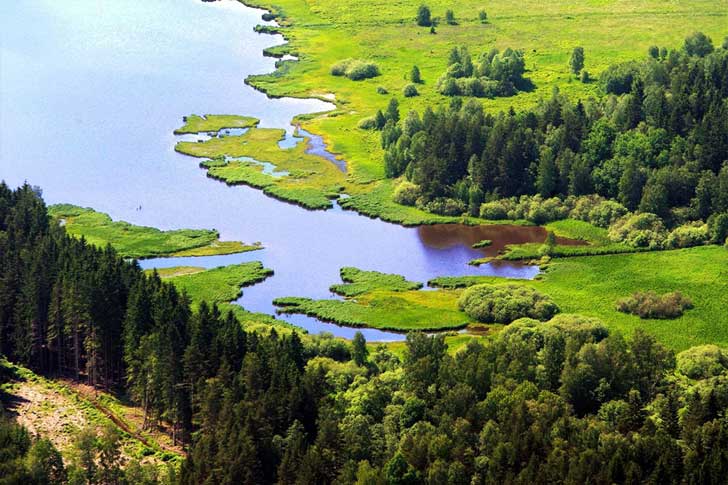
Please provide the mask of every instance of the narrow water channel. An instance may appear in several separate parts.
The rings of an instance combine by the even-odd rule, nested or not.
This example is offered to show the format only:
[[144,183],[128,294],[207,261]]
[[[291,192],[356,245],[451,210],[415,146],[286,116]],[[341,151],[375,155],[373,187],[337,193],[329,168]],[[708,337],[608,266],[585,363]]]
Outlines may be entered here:
[[[203,258],[169,258],[142,262],[144,267],[186,265],[210,267],[259,259],[276,274],[259,285],[245,289],[239,303],[251,311],[273,313],[272,299],[281,296],[332,297],[327,287],[339,281],[339,269],[345,265],[398,274],[423,282],[440,275],[484,274],[522,278],[534,277],[537,268],[504,263],[470,267],[466,263],[510,242],[544,239],[540,228],[437,226],[406,228],[361,216],[337,207],[328,211],[310,211],[266,197],[261,191],[241,186],[231,187],[207,178],[195,159],[174,153],[174,132],[186,114],[244,114],[261,118],[261,126],[285,128],[290,133],[282,146],[296,144],[290,120],[297,114],[329,110],[333,105],[317,100],[271,99],[242,83],[247,75],[272,71],[275,60],[262,55],[263,48],[283,42],[281,36],[259,35],[253,31],[263,12],[230,0],[206,3],[195,0],[157,0],[153,2],[18,0],[0,5],[0,115],[0,178],[15,186],[27,181],[43,188],[47,203],[69,202],[109,213],[113,218],[166,229],[189,227],[218,229],[225,240],[262,241],[265,250],[238,255]],[[325,330],[349,338],[355,330],[296,315],[281,317],[314,333]],[[310,141],[309,148],[346,171],[346,164],[327,153],[319,138]],[[367,329],[365,336],[370,340],[402,339],[400,334]],[[483,238],[495,241],[485,252],[469,247]]]

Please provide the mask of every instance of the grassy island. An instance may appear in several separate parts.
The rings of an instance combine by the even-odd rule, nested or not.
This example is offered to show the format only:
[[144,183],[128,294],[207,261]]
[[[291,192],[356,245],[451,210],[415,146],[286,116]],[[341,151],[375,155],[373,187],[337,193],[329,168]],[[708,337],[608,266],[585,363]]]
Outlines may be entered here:
[[122,255],[131,258],[148,258],[164,256],[208,256],[238,253],[261,249],[260,243],[251,245],[235,241],[220,241],[218,232],[214,230],[196,229],[187,229],[164,231],[155,228],[135,225],[122,221],[113,221],[108,214],[68,204],[60,204],[49,207],[49,214],[57,220],[61,221],[68,233],[76,237],[83,237],[88,243],[100,247],[110,245]]

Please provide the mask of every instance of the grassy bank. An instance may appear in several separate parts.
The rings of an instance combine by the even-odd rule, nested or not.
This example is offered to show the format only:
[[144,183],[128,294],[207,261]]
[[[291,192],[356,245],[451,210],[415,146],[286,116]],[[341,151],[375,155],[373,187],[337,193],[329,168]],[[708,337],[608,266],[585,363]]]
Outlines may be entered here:
[[[610,328],[629,335],[639,327],[654,335],[664,344],[676,350],[683,350],[692,346],[712,343],[723,346],[728,345],[728,271],[728,252],[724,247],[706,246],[696,248],[657,252],[583,257],[553,260],[542,277],[534,281],[504,280],[515,283],[534,286],[541,292],[552,297],[563,312],[598,317]],[[675,320],[650,320],[616,311],[616,301],[638,291],[653,290],[659,294],[678,290],[693,300],[694,308]],[[479,283],[503,283],[504,279],[488,277],[448,277],[432,280],[431,285],[452,289]],[[452,294],[451,309],[456,307],[456,294]]]
[[397,292],[398,291],[417,290],[423,287],[422,283],[408,281],[401,275],[381,273],[374,271],[366,271],[351,267],[345,267],[340,270],[340,274],[343,284],[335,284],[330,287],[331,291],[345,297],[351,297],[363,294],[377,289]]
[[175,130],[174,134],[191,134],[207,132],[217,132],[224,129],[239,128],[251,128],[256,126],[260,123],[258,119],[251,117],[235,115],[209,115],[200,116],[195,114],[184,117],[184,126]]
[[122,221],[113,221],[107,214],[68,204],[49,206],[49,212],[54,219],[61,221],[68,233],[76,237],[83,237],[88,243],[101,247],[111,246],[123,256],[133,258],[148,258],[162,256],[205,256],[237,253],[260,249],[261,245],[249,245],[239,242],[220,242],[218,232],[214,230],[199,230],[187,229],[164,231],[152,227],[138,226]]

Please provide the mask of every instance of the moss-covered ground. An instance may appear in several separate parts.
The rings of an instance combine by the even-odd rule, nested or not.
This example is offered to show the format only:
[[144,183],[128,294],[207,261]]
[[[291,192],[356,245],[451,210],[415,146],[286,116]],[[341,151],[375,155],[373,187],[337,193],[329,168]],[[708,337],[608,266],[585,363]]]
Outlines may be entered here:
[[165,231],[150,227],[134,225],[123,221],[114,221],[107,214],[68,204],[60,204],[49,207],[49,212],[55,220],[61,221],[68,233],[76,237],[83,237],[88,243],[101,247],[111,246],[123,256],[131,258],[148,258],[162,256],[204,256],[230,254],[260,249],[261,245],[249,245],[239,242],[220,242],[218,232],[214,230],[194,229],[185,229]]

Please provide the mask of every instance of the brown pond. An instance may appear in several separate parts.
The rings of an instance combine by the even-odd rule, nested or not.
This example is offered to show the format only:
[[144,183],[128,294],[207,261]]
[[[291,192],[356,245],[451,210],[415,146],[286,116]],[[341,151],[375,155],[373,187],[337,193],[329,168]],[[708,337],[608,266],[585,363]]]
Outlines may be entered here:
[[[506,245],[530,243],[541,243],[545,241],[548,232],[543,227],[535,226],[493,225],[471,226],[456,224],[435,224],[437,225],[422,226],[418,227],[418,233],[423,243],[435,248],[442,249],[458,245],[466,245],[470,247],[483,240],[492,240],[492,245],[477,250],[485,256],[496,256],[504,250]],[[585,245],[585,241],[557,237],[556,242],[561,245]]]

